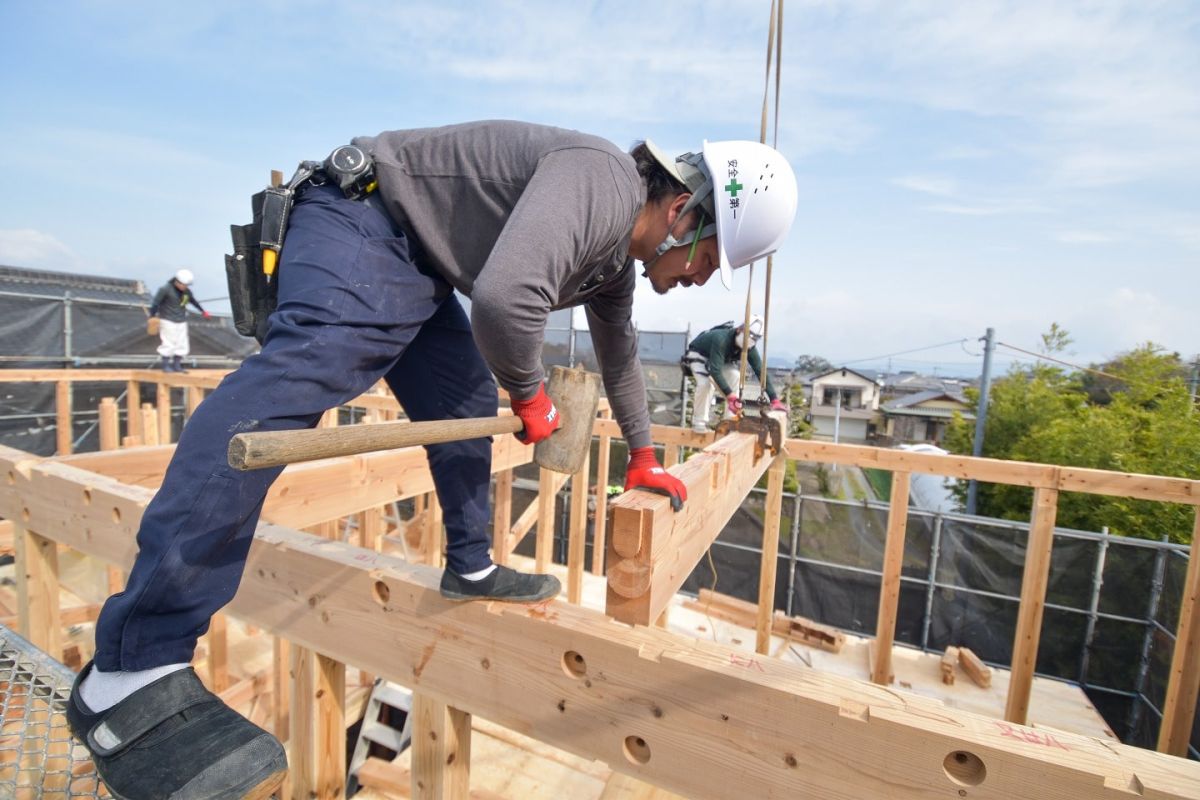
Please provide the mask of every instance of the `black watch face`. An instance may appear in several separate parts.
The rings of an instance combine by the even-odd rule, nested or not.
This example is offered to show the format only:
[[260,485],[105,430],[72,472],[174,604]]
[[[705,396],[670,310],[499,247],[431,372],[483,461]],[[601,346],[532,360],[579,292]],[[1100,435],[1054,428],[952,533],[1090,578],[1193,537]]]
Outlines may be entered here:
[[332,152],[329,159],[331,164],[339,171],[353,173],[361,169],[365,161],[365,155],[359,148],[352,146],[342,146]]

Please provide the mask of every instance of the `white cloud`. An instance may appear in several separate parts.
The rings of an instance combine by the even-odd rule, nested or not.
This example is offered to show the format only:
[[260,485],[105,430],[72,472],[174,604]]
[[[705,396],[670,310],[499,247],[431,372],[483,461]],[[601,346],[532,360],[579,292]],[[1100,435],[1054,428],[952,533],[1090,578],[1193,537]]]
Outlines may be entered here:
[[1112,234],[1097,231],[1075,230],[1064,230],[1056,233],[1053,238],[1058,241],[1069,244],[1100,244],[1118,241],[1118,237]]
[[9,266],[62,271],[72,271],[81,267],[80,260],[70,248],[52,236],[33,229],[0,230],[0,262]]
[[895,185],[918,192],[942,196],[952,196],[956,193],[957,183],[953,178],[944,176],[932,176],[912,175],[895,178],[891,181]]

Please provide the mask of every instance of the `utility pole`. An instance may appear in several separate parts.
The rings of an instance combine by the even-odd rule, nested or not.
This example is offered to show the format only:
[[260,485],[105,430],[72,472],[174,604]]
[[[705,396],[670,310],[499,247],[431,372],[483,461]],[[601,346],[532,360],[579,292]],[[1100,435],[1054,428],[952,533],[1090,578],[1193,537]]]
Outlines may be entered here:
[[[995,345],[994,328],[988,327],[984,339],[985,344],[978,405],[976,414],[977,418],[972,452],[973,456],[978,457],[982,455],[991,377],[991,360]],[[976,512],[977,496],[977,482],[973,479],[969,482],[968,491],[966,513],[973,516]]]
[[1189,413],[1193,412],[1196,405],[1198,390],[1198,386],[1200,386],[1200,354],[1193,360],[1191,376],[1189,380],[1190,388],[1191,405],[1189,408]]

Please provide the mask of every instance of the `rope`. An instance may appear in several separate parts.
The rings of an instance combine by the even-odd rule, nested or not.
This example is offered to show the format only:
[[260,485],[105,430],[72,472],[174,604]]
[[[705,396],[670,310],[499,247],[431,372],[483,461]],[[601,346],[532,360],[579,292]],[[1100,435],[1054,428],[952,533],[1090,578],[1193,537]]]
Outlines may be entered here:
[[[775,83],[774,116],[772,146],[777,148],[781,86],[782,36],[783,0],[772,0],[770,15],[764,82],[764,91],[760,129],[760,143],[766,143],[772,55],[775,55]],[[764,301],[761,364],[761,371],[758,377],[760,390],[758,402],[764,405],[769,399],[766,389],[768,364],[768,339],[770,320],[771,288],[773,273],[773,254],[767,256]],[[745,306],[739,374],[738,395],[742,400],[747,370],[752,302],[753,268],[751,263]]]

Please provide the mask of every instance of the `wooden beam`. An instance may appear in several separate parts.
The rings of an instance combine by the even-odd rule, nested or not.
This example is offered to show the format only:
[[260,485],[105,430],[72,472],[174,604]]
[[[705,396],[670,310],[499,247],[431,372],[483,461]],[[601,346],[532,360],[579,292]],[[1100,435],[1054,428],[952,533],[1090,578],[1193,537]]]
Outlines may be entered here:
[[875,656],[871,676],[873,682],[883,685],[890,683],[893,675],[892,654],[899,602],[910,489],[910,473],[899,471],[892,475],[889,511],[875,641]]
[[1158,751],[1186,757],[1193,726],[1200,686],[1200,551],[1200,507],[1196,511],[1189,562],[1182,594],[1180,611],[1162,720],[1158,741]]
[[56,384],[56,454],[61,455],[67,455],[71,453],[73,444],[72,425],[72,398],[71,383],[66,380],[59,380]]
[[652,625],[772,461],[769,454],[756,458],[756,438],[749,434],[729,434],[671,471],[687,486],[688,499],[680,512],[673,511],[668,498],[645,491],[629,491],[612,501],[608,559],[606,612],[618,620],[633,624]]
[[[619,625],[596,611],[559,602],[529,606],[445,601],[438,593],[439,571],[266,524],[259,528],[238,593],[227,612],[296,642],[432,696],[448,704],[696,800],[731,797],[810,797],[919,800],[966,791],[970,800],[1043,800],[1047,797],[1124,799],[1132,794],[1171,800],[1200,797],[1200,763],[1074,734],[1030,728],[944,707],[939,702],[651,628]],[[0,515],[10,517],[13,506],[28,508],[31,528],[85,553],[129,568],[135,556],[132,535],[153,492],[52,462],[39,463],[16,451],[0,447],[0,503]]]
[[131,379],[127,381],[126,396],[127,436],[139,438],[143,436],[140,412],[141,403],[140,396],[140,383],[136,380]]
[[[507,541],[507,551],[511,554],[534,526],[543,510],[543,503],[541,499],[541,491],[539,495],[532,500],[513,524]],[[551,490],[555,494],[564,486],[570,476],[562,473],[551,472]]]
[[583,574],[586,549],[590,461],[590,453],[585,453],[581,467],[571,478],[571,491],[569,515],[567,571],[567,592],[568,602],[579,604],[582,600]]
[[469,796],[471,716],[432,697],[415,691],[412,700],[412,756],[411,795],[414,800],[467,800]]
[[504,565],[508,563],[508,535],[512,522],[512,503],[513,473],[511,469],[499,470],[495,475],[493,509],[493,539],[492,556],[494,563]]
[[115,399],[111,397],[103,397],[100,402],[98,412],[99,448],[103,451],[117,450],[120,440],[119,423],[119,411]]
[[292,698],[290,753],[290,775],[295,797],[323,800],[341,800],[345,792],[346,759],[345,688],[345,664],[302,647],[292,646],[290,651]]
[[[712,444],[716,439],[715,433],[711,431],[704,433],[697,433],[688,428],[652,424],[649,429],[652,442],[667,445],[685,446],[694,449],[702,449]],[[623,435],[617,422],[611,418],[599,417],[593,427],[593,435],[608,436],[615,439],[622,439]]]
[[539,466],[539,488],[537,501],[537,518],[535,560],[535,571],[539,573],[547,573],[552,556],[555,515],[558,486],[563,485],[556,481],[555,472]]
[[147,446],[158,446],[160,442],[157,413],[154,407],[148,403],[143,403],[140,412],[142,440]]
[[1200,480],[1108,471],[956,455],[941,455],[900,450],[806,440],[789,440],[784,448],[790,457],[800,461],[845,464],[895,471],[906,471],[1020,486],[1050,488],[1058,490],[1200,505]]
[[170,444],[173,440],[171,412],[171,384],[159,382],[156,387],[156,419],[159,435],[158,444]]
[[775,608],[775,594],[782,504],[783,486],[787,462],[786,454],[780,453],[774,459],[768,470],[768,484],[763,527],[763,544],[761,557],[758,602],[756,621],[756,652],[765,656],[769,651]]
[[[771,627],[772,634],[809,647],[835,653],[841,652],[845,642],[845,634],[833,627],[817,623],[802,617],[790,617],[780,610],[773,615]],[[701,587],[698,592],[698,598],[694,600],[688,599],[681,602],[682,607],[747,628],[755,626],[758,615],[759,605]]]
[[954,685],[956,677],[956,668],[959,662],[960,656],[960,652],[958,647],[948,646],[944,652],[939,665],[942,682],[947,685]]
[[1014,641],[1009,691],[1006,702],[1005,720],[1022,724],[1026,722],[1035,669],[1049,575],[1058,494],[1057,490],[1039,487],[1034,492],[1031,526],[1026,551],[1021,596]]
[[[597,477],[595,489],[593,532],[593,553],[591,570],[593,574],[604,574],[605,555],[607,551],[606,538],[608,511],[607,506],[611,448],[611,437],[601,432],[598,436],[597,451]],[[607,418],[611,412],[607,410],[601,412],[603,418]]]
[[990,667],[986,666],[978,656],[970,648],[962,647],[958,649],[960,665],[974,683],[982,688],[990,688],[992,680],[992,671]]
[[61,657],[63,644],[59,596],[58,563],[58,549],[55,541],[36,534],[20,523],[14,521],[15,575],[17,583],[19,631],[26,639],[56,659]]

